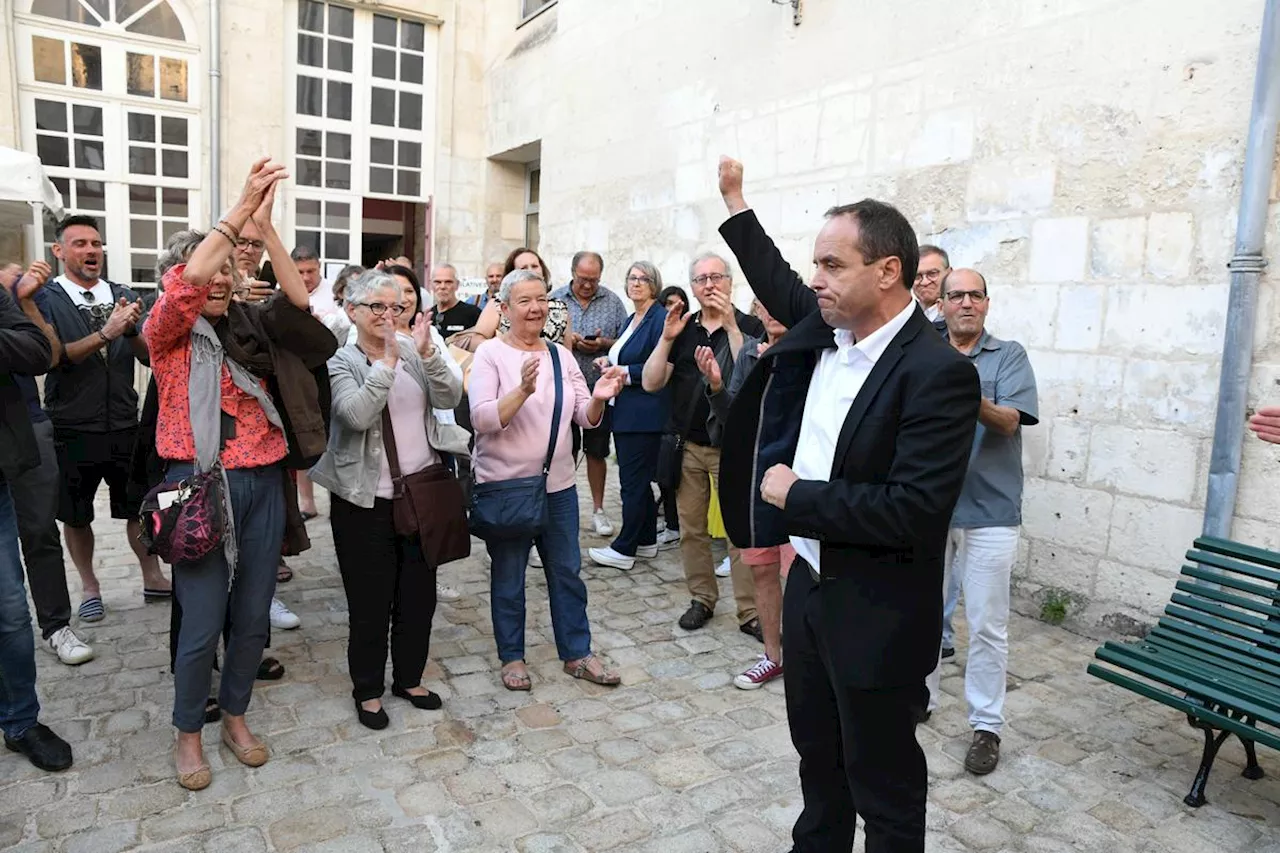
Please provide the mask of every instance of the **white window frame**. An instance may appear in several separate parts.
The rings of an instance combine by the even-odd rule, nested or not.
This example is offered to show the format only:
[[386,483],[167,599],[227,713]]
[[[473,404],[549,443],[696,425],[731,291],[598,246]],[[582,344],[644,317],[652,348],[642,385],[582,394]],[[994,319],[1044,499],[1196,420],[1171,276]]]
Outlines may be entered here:
[[559,0],[543,0],[542,4],[532,11],[526,9],[532,0],[516,0],[519,4],[518,8],[519,20],[517,28],[523,26],[536,18],[557,4]]
[[[524,200],[524,245],[536,251],[538,247],[536,243],[540,242],[540,198],[542,193],[541,184],[541,166],[540,159],[527,164],[525,173]],[[530,231],[529,227],[530,217],[539,217],[539,240],[530,240]],[[536,202],[532,197],[534,172],[538,174],[539,193]]]

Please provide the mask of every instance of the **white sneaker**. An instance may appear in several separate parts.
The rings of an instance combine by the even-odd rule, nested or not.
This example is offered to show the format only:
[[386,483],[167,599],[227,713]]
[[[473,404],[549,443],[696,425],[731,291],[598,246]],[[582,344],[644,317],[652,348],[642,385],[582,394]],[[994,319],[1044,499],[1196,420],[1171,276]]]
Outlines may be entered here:
[[659,550],[668,550],[679,547],[681,539],[679,531],[664,529],[658,533],[656,542]]
[[292,630],[300,627],[300,618],[288,608],[277,598],[273,598],[270,609],[270,623],[273,628],[281,630]]
[[729,577],[731,574],[731,561],[729,557],[726,557],[715,569],[715,575],[718,577]]
[[460,591],[447,585],[437,583],[436,590],[438,601],[444,601],[451,602],[460,599],[461,595]]
[[626,571],[633,569],[635,558],[622,555],[610,547],[605,548],[589,548],[588,553],[590,559],[598,565],[611,567]]
[[594,511],[593,518],[593,525],[595,533],[599,536],[606,537],[614,535],[614,527],[602,509]]
[[657,520],[657,531],[659,534],[663,533],[666,529],[666,525],[665,518],[660,516]]
[[659,549],[658,544],[652,545],[641,545],[637,547],[636,558],[651,559],[657,557]]
[[94,650],[80,639],[69,626],[58,630],[45,641],[47,648],[58,657],[61,662],[67,665],[79,665],[92,660],[95,656]]
[[529,565],[534,567],[541,568],[543,567],[543,562],[539,553],[536,548],[531,549],[529,559]]

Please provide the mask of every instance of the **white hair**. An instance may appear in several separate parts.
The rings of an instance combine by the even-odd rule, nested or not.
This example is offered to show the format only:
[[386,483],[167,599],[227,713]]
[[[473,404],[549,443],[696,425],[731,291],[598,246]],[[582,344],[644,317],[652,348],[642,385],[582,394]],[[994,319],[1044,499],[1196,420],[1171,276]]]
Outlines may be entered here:
[[538,281],[546,288],[546,283],[542,276],[532,270],[514,270],[504,277],[500,285],[497,298],[500,303],[505,304],[509,303],[512,290],[517,285],[530,281]]
[[375,269],[371,269],[363,272],[358,276],[347,283],[343,298],[345,303],[362,303],[374,292],[385,288],[395,290],[398,298],[401,286],[395,277],[383,271]]
[[689,267],[689,280],[692,281],[694,277],[694,271],[697,265],[708,260],[717,260],[724,266],[725,274],[732,282],[733,276],[733,268],[729,261],[719,254],[714,252],[708,251],[700,254],[694,258]]

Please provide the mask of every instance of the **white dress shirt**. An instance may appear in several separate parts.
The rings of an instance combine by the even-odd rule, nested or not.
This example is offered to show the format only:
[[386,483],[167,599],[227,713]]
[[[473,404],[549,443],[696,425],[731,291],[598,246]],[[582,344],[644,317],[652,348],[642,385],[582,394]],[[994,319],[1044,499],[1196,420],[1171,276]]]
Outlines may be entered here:
[[[863,340],[855,343],[851,331],[835,329],[836,349],[823,351],[814,370],[807,393],[798,445],[792,467],[799,479],[829,482],[837,443],[850,408],[877,361],[917,308],[917,301],[911,300],[901,312]],[[792,536],[789,540],[799,556],[820,573],[821,543],[817,540]]]

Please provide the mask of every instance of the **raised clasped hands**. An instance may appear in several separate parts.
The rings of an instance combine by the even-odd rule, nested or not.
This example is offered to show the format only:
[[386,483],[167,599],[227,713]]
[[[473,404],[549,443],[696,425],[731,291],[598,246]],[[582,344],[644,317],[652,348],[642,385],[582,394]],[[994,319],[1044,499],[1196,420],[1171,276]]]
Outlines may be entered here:
[[707,381],[710,390],[714,393],[719,393],[723,387],[722,375],[718,361],[712,349],[706,346],[695,347],[694,355],[697,366]]

